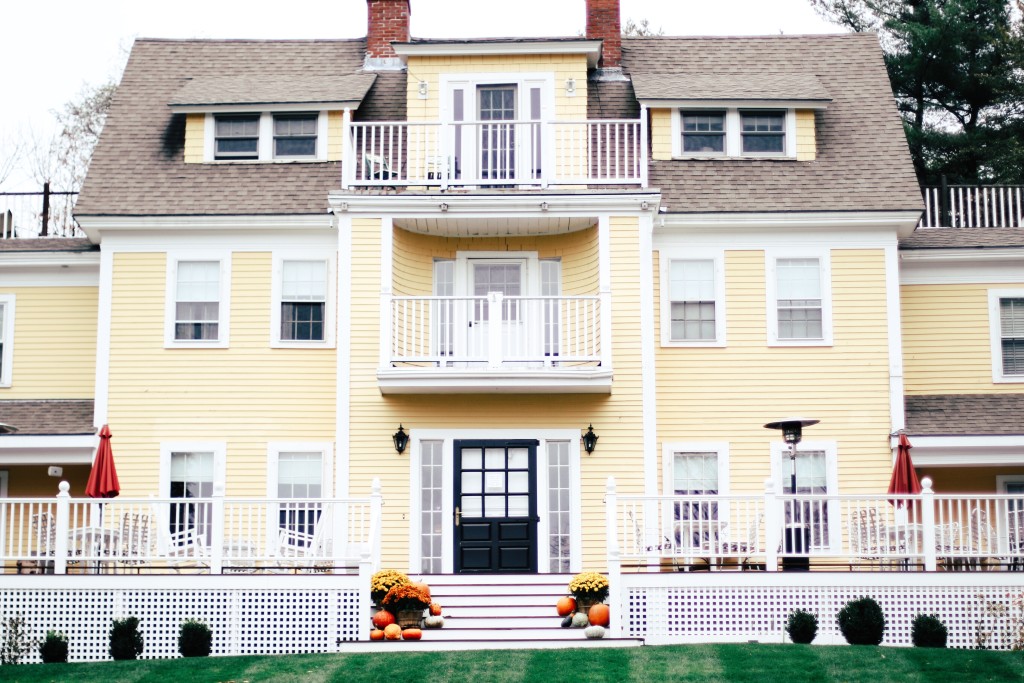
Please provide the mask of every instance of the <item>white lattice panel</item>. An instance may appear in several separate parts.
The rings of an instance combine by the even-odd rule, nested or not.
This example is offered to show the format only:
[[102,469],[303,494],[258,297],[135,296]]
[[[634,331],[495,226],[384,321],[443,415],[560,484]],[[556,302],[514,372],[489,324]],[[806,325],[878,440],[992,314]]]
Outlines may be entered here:
[[911,624],[917,614],[937,614],[949,631],[949,647],[976,648],[978,631],[988,633],[987,648],[1008,649],[1012,640],[1012,625],[1024,619],[1024,611],[1018,602],[1024,595],[1021,581],[1010,581],[1005,585],[968,586],[874,585],[789,585],[783,586],[679,585],[680,581],[666,580],[677,585],[649,585],[623,587],[623,636],[685,642],[744,639],[783,640],[787,615],[796,608],[817,614],[819,621],[818,642],[844,642],[836,624],[836,614],[848,601],[864,596],[872,597],[880,604],[888,622],[883,645],[911,646]]
[[[297,653],[336,651],[341,641],[358,641],[360,632],[360,598],[358,589],[325,589],[163,589],[100,590],[78,589],[11,589],[0,591],[0,619],[21,614],[25,619],[27,634],[41,639],[49,629],[61,631],[69,637],[70,661],[108,660],[108,635],[112,619],[137,616],[145,643],[143,658],[177,657],[178,628],[184,619],[204,620],[213,630],[213,655]],[[38,653],[33,650],[24,662],[38,662]]]

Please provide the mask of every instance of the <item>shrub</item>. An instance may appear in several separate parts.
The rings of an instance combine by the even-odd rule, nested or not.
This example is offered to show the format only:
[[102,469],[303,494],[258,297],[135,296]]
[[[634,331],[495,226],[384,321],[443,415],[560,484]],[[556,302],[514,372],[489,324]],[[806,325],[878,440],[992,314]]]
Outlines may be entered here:
[[922,647],[945,648],[947,643],[948,633],[947,629],[937,615],[918,614],[914,619],[912,625],[912,642],[915,647]]
[[136,660],[143,650],[144,640],[138,630],[139,620],[135,617],[128,617],[124,619],[114,619],[109,634],[109,653],[114,660]]
[[879,645],[882,640],[886,626],[886,622],[883,611],[876,601],[869,597],[861,597],[846,604],[837,615],[837,623],[846,641],[852,645]]
[[48,630],[45,638],[39,647],[39,653],[41,658],[44,663],[65,663],[68,661],[69,649],[69,640],[63,633],[51,630]]
[[816,615],[801,609],[797,609],[790,613],[787,620],[786,630],[789,635],[792,642],[802,644],[809,644],[813,641],[817,634],[818,628],[818,620]]
[[178,651],[184,657],[206,657],[210,655],[212,647],[212,632],[208,625],[201,621],[189,619],[182,622],[180,626],[178,641]]
[[0,646],[0,664],[6,665],[19,664],[22,658],[28,654],[35,644],[35,640],[28,636],[25,626],[25,620],[22,615],[8,617],[4,623],[4,634]]

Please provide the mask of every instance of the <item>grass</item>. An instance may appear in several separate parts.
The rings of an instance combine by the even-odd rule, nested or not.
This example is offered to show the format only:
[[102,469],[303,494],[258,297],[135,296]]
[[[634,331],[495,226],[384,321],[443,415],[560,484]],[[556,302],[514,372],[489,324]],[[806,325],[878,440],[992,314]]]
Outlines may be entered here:
[[313,683],[336,681],[349,683],[467,681],[478,683],[560,682],[617,683],[628,681],[691,681],[733,683],[776,681],[791,683],[835,681],[845,683],[896,681],[903,683],[921,683],[1007,681],[1024,683],[1024,652],[831,646],[773,645],[761,644],[662,646],[622,649],[505,650],[417,653],[399,651],[401,645],[382,644],[380,653],[355,654],[223,657],[198,659],[175,659],[48,665],[40,664],[0,667],[1,681],[71,681],[85,683],[174,680],[192,683],[273,681]]

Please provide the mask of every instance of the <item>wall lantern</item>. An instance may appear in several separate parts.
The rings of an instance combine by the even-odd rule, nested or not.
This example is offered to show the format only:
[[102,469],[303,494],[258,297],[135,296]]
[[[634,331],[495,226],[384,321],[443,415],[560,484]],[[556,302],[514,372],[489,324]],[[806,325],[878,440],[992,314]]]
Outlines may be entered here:
[[565,84],[565,91],[566,95],[571,97],[576,95],[576,82],[574,78],[571,77],[566,79]]
[[592,454],[596,447],[599,436],[594,433],[592,423],[582,437],[584,448],[587,454]]
[[418,95],[420,99],[427,99],[429,90],[428,82],[424,80],[419,80],[418,85]]
[[408,445],[409,437],[400,423],[399,429],[393,435],[394,446],[398,454],[402,454]]

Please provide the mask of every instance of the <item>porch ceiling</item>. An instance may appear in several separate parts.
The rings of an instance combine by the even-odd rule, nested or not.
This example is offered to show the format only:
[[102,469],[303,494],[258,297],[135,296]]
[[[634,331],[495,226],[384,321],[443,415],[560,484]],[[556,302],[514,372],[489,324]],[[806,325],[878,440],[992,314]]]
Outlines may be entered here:
[[529,236],[565,234],[590,228],[597,223],[591,216],[540,216],[534,217],[488,216],[484,217],[456,216],[449,217],[441,216],[396,217],[394,221],[395,226],[411,232],[435,236],[458,237]]

